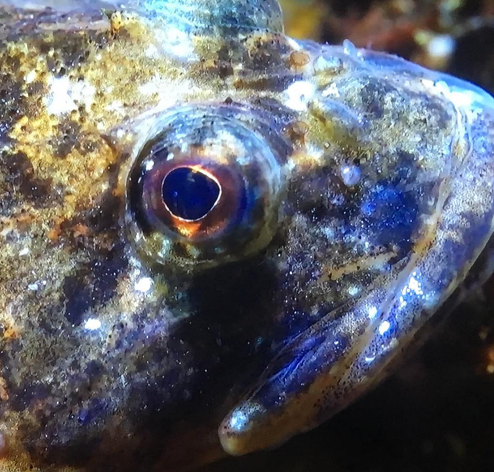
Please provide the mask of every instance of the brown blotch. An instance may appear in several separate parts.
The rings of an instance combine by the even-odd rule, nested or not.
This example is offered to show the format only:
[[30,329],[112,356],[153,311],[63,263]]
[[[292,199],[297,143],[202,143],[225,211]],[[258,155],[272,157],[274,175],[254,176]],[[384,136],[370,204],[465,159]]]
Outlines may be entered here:
[[290,124],[287,130],[288,135],[291,140],[292,141],[298,144],[305,144],[305,137],[309,130],[309,126],[306,122],[302,121],[295,121],[294,123]]
[[19,152],[18,153],[5,155],[3,160],[7,171],[7,174],[5,178],[7,182],[19,185],[23,179],[29,179],[33,178],[34,170],[31,162],[25,153]]
[[289,64],[291,68],[296,69],[302,68],[310,62],[310,56],[306,53],[302,51],[292,51],[289,57]]
[[56,142],[52,143],[54,148],[54,154],[56,157],[63,158],[67,157],[72,151],[75,147],[76,149],[80,148],[80,135],[81,129],[80,124],[75,121],[71,120],[67,120],[67,121],[59,125],[58,129],[59,133],[59,137]]
[[55,222],[54,227],[50,230],[49,231],[48,230],[47,237],[50,241],[55,242],[60,238],[62,231],[61,226],[61,222],[64,220],[59,218]]
[[233,75],[233,68],[231,64],[227,62],[218,62],[217,65],[218,74],[221,79],[225,79],[230,76]]
[[14,153],[3,156],[2,160],[7,171],[5,179],[7,183],[11,185],[27,200],[35,206],[44,206],[47,202],[49,198],[51,189],[51,179],[43,179],[37,178],[32,164],[27,155],[21,152]]

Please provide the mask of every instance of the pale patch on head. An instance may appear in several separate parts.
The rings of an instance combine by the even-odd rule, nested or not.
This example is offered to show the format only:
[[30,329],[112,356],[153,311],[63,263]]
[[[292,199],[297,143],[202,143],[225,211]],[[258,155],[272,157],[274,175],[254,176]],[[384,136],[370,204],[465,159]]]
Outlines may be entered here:
[[37,75],[35,70],[31,70],[25,77],[24,81],[28,84],[33,83],[36,78]]
[[340,97],[340,93],[336,84],[337,83],[332,83],[323,90],[322,95],[324,97],[333,97],[338,98]]
[[156,45],[152,44],[151,44],[146,51],[145,55],[149,58],[158,58],[160,57],[160,53],[159,50]]
[[424,87],[435,94],[441,95],[447,98],[457,107],[463,109],[463,111],[469,110],[471,112],[479,109],[485,106],[494,107],[494,98],[479,87],[469,83],[460,81],[453,77],[442,75],[446,79],[442,80],[421,79],[421,82]]
[[97,330],[101,328],[102,324],[100,320],[96,318],[89,318],[85,323],[84,328],[89,331],[93,331]]
[[112,112],[116,114],[123,115],[125,114],[125,108],[123,102],[120,100],[115,100],[107,106],[107,110],[108,112]]
[[301,80],[303,81],[298,81],[292,84],[285,90],[284,94],[285,96],[284,105],[296,111],[303,111],[307,110],[308,105],[312,100],[316,91],[316,86],[312,82]]
[[153,285],[153,281],[151,278],[147,277],[143,277],[137,281],[134,286],[135,290],[144,293],[146,293],[150,291]]
[[[199,59],[196,53],[190,34],[175,27],[168,25],[170,27],[157,29],[155,31],[155,36],[158,44],[165,50],[167,54],[175,57],[178,59],[188,62],[196,61]],[[148,52],[154,53],[151,48]]]
[[49,92],[44,101],[47,110],[50,115],[61,115],[69,113],[82,105],[88,110],[93,103],[95,94],[95,87],[85,81],[77,82],[73,82],[68,76],[58,78],[51,75],[48,81]]

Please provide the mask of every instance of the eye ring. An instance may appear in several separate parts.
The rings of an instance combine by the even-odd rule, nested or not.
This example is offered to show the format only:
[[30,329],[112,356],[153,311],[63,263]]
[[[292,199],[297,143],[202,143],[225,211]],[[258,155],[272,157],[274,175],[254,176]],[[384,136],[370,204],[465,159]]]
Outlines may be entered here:
[[271,132],[264,121],[250,109],[244,107],[194,104],[171,109],[161,116],[135,147],[135,157],[129,170],[127,184],[127,209],[125,218],[127,233],[142,260],[151,265],[161,265],[164,270],[199,270],[237,261],[252,256],[268,246],[278,228],[284,191],[284,174],[280,164],[289,148],[280,136]]
[[[176,161],[172,159],[149,171],[142,177],[140,183],[143,205],[148,215],[153,215],[152,224],[161,228],[163,232],[171,233],[176,238],[199,242],[205,239],[219,239],[228,226],[234,223],[232,217],[243,204],[244,196],[238,194],[239,185],[238,178],[226,167],[206,163],[198,157]],[[201,174],[215,183],[219,190],[218,195],[208,211],[202,216],[198,218],[185,218],[175,213],[166,202],[163,193],[163,188],[167,179],[174,173],[182,169]]]

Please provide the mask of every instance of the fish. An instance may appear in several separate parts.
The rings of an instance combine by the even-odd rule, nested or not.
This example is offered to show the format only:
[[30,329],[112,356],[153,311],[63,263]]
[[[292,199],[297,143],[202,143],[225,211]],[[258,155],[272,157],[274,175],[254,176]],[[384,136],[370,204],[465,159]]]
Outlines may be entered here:
[[236,0],[29,1],[0,2],[0,471],[177,470],[194,467],[227,454],[238,456],[276,446],[324,422],[384,379],[466,293],[493,273],[492,239],[494,207],[494,98],[477,86],[381,52],[357,48],[348,41],[337,47],[286,37],[278,1]]

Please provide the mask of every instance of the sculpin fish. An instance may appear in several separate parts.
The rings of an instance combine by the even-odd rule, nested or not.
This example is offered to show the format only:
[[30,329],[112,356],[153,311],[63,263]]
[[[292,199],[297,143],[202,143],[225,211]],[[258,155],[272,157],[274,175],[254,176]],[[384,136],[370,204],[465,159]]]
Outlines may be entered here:
[[379,52],[291,39],[284,34],[280,8],[275,0],[137,0],[132,2],[2,1],[0,8],[0,412],[1,452],[0,471],[161,471],[214,459],[224,451],[235,456],[274,446],[323,422],[375,385],[461,296],[467,286],[493,272],[488,243],[494,227],[494,99],[476,86]]

